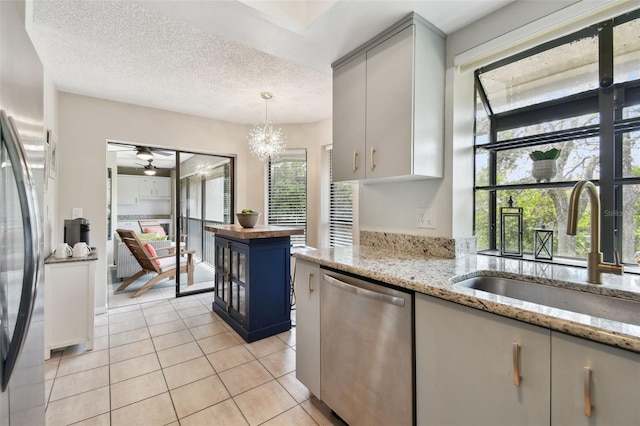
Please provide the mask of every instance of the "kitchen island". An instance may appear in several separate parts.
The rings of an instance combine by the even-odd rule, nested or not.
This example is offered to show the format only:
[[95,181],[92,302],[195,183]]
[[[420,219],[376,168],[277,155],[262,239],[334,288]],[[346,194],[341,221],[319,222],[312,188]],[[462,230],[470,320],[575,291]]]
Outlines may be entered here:
[[213,310],[220,316],[248,343],[291,329],[290,235],[303,235],[304,230],[300,228],[259,225],[253,228],[244,228],[239,225],[216,225],[204,227],[206,231],[215,233],[215,286]]

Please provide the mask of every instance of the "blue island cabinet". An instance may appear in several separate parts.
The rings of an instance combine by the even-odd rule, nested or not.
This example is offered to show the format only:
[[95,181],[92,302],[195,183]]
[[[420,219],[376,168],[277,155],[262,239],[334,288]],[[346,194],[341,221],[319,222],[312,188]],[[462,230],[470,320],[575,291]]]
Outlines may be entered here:
[[289,330],[291,326],[290,236],[263,237],[254,237],[247,233],[243,238],[220,234],[217,229],[212,229],[215,233],[215,287],[213,307],[214,312],[224,319],[248,343]]

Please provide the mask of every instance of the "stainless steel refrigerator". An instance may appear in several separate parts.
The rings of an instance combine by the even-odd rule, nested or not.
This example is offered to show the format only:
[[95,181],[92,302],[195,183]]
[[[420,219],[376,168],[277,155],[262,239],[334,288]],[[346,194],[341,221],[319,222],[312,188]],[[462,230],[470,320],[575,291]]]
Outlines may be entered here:
[[24,26],[25,2],[0,0],[0,132],[2,141],[0,153],[0,355],[0,425],[44,425],[44,352],[43,299],[42,218],[39,207],[43,202],[44,175],[46,154],[43,124],[43,68]]

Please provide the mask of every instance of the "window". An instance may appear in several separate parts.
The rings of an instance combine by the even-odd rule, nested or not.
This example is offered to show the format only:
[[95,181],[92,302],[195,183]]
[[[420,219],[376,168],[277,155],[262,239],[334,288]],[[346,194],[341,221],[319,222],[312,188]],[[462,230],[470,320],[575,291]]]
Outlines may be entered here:
[[[499,208],[505,206],[510,196],[523,210],[523,244],[525,253],[532,251],[533,229],[543,225],[554,230],[554,255],[584,259],[590,250],[589,225],[589,206],[587,195],[583,195],[577,236],[566,235],[569,195],[576,181],[591,180],[598,186],[601,200],[601,248],[606,260],[613,261],[613,251],[619,251],[624,262],[635,262],[635,253],[640,251],[640,227],[640,58],[640,10],[583,29],[578,32],[476,70],[475,193],[475,227],[479,251],[498,251],[500,238]],[[554,148],[561,151],[555,162],[556,171],[550,179],[534,177],[532,151],[547,151]]]
[[287,150],[275,160],[270,160],[268,166],[268,224],[273,225],[300,227],[304,228],[304,234],[291,236],[291,244],[296,245],[306,245],[307,182],[307,169],[306,150]]
[[353,191],[352,184],[341,182],[333,182],[333,150],[329,150],[330,176],[329,237],[330,247],[349,246],[353,244]]
[[205,220],[220,223],[229,223],[231,218],[230,203],[230,162],[216,167],[205,174]]

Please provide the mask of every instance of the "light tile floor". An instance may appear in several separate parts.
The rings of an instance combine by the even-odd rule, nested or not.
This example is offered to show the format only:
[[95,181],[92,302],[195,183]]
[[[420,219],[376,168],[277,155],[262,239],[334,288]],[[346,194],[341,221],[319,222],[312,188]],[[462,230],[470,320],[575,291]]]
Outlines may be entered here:
[[51,359],[45,362],[46,410],[46,424],[50,426],[76,424],[81,425],[268,425],[312,425],[341,424],[324,404],[311,395],[295,376],[295,329],[247,345],[227,324],[211,311],[212,292],[175,299],[173,289],[156,289],[134,299],[130,293],[109,296],[109,313],[96,316],[94,351],[87,351],[80,345],[54,352]]

